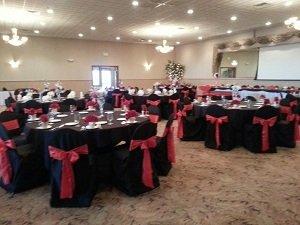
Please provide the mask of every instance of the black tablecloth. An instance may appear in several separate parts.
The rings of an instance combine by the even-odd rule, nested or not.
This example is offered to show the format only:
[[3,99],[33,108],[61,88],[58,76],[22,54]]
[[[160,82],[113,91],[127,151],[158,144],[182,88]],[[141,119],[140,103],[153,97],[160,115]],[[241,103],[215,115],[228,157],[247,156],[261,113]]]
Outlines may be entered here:
[[[125,112],[114,112],[114,118],[113,125],[102,125],[102,129],[80,130],[84,124],[83,120],[81,120],[79,126],[66,126],[53,130],[54,127],[58,127],[68,122],[74,121],[74,116],[69,113],[65,113],[69,117],[59,118],[63,121],[53,124],[51,129],[45,130],[36,129],[37,126],[39,126],[39,122],[31,122],[26,124],[25,131],[29,141],[33,143],[36,150],[43,154],[45,162],[45,166],[49,169],[50,161],[48,151],[48,147],[54,135],[56,130],[65,128],[69,128],[81,132],[82,136],[93,149],[105,148],[105,147],[109,148],[117,144],[122,141],[128,141],[131,137],[135,129],[142,123],[148,121],[148,118],[142,117],[137,117],[137,122],[132,124],[124,125],[120,123],[123,121],[118,121],[117,118],[125,118],[121,114]],[[82,114],[82,118],[90,114],[100,115],[96,112],[91,112],[88,114]],[[106,121],[105,115],[100,121]]]

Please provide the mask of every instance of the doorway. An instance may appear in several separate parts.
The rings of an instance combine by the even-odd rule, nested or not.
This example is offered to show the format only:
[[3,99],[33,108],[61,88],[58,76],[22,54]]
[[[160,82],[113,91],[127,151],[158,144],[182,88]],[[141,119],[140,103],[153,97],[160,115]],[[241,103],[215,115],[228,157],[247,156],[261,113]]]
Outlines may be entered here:
[[108,88],[112,87],[114,88],[118,86],[119,77],[118,66],[92,66],[92,82],[93,86],[96,86],[104,88]]

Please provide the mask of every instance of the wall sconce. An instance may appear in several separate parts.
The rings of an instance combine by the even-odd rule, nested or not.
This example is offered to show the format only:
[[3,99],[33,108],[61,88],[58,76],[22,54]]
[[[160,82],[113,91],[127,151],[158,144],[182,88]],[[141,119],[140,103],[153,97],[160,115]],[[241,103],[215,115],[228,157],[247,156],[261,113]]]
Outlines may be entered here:
[[146,62],[144,65],[145,69],[145,71],[150,71],[152,66],[151,62],[150,64]]
[[20,63],[20,61],[9,60],[11,61],[7,62],[10,64],[11,68],[16,69],[19,67]]

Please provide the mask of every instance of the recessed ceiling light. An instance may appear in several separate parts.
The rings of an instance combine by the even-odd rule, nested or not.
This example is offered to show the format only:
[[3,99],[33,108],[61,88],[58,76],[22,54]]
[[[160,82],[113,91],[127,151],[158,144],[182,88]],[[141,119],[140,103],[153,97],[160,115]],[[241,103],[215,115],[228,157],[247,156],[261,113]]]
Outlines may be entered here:
[[237,16],[233,16],[229,19],[231,19],[231,21],[236,21],[237,20]]
[[34,33],[39,34],[41,32],[38,30],[34,30]]
[[132,31],[133,34],[137,34],[137,31]]
[[79,37],[83,37],[84,35],[81,33],[78,34]]
[[195,30],[199,30],[200,29],[199,26],[195,26],[194,29]]
[[54,10],[50,8],[48,8],[47,11],[47,13],[52,14],[54,13]]
[[158,26],[160,25],[160,22],[156,22],[155,25]]
[[150,39],[147,41],[150,43],[152,43],[152,40]]
[[116,40],[120,40],[121,39],[118,35],[118,37],[116,37]]
[[231,34],[232,32],[232,30],[227,30],[227,34]]
[[139,2],[137,1],[132,1],[132,5],[134,6],[138,6],[139,4]]
[[192,9],[190,9],[186,12],[191,15],[192,14],[194,13],[194,10]]
[[200,36],[199,35],[198,40],[202,40],[203,38],[204,37]]
[[178,45],[181,43],[178,41],[175,43]]
[[108,21],[112,21],[113,19],[113,17],[112,16],[108,16],[107,19]]
[[293,3],[292,1],[287,1],[287,3],[286,1],[284,5],[287,7],[291,6]]
[[90,29],[94,31],[95,29],[96,31],[96,27],[95,26],[91,26]]
[[271,23],[273,22],[269,21],[264,24],[267,26],[269,26],[273,24]]
[[40,25],[45,26],[46,24],[46,23],[42,21],[41,20]]

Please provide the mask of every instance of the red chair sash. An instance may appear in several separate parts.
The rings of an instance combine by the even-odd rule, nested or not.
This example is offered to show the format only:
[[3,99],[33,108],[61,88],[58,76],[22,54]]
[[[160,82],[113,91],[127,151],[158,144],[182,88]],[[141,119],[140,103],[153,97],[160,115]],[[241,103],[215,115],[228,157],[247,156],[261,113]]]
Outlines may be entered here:
[[15,144],[13,140],[7,140],[5,141],[0,138],[0,178],[1,178],[4,185],[6,185],[10,184],[12,176],[12,168],[7,151],[15,149]]
[[149,115],[149,119],[151,123],[156,123],[154,124],[158,123],[159,119],[159,116],[157,115]]
[[143,150],[143,169],[142,180],[144,185],[151,188],[154,188],[153,179],[153,170],[151,161],[150,150],[151,149],[155,148],[157,144],[155,135],[145,140],[132,140],[130,146],[130,151],[131,151],[139,147]]
[[120,105],[120,101],[122,94],[120,93],[113,93],[112,95],[115,99],[115,105],[114,103],[115,108],[118,108]]
[[171,103],[173,108],[173,114],[175,114],[176,116],[178,103],[180,100],[181,99],[176,99],[176,100],[169,99],[169,103]]
[[5,111],[10,112],[14,112],[14,110],[12,106],[8,106],[10,107],[7,107]]
[[206,115],[206,120],[210,122],[211,124],[215,124],[215,140],[217,145],[217,149],[221,144],[220,131],[220,125],[225,124],[223,123],[228,123],[229,119],[228,121],[228,116],[219,117],[215,117],[208,115]]
[[122,101],[122,105],[128,107],[126,108],[130,108],[131,104],[135,103],[133,101],[133,99],[128,100],[124,98]]
[[[24,111],[25,114],[31,114],[31,115],[38,114],[42,114],[43,112],[42,108],[36,108],[38,109],[31,108],[29,109],[25,108]],[[32,113],[33,111],[33,114]]]
[[193,108],[193,104],[189,104],[191,105],[184,105],[184,107],[182,111],[180,111],[176,114],[178,119],[178,124],[177,137],[179,138],[183,138],[183,118],[181,117],[186,117],[187,115],[187,111],[191,111]]
[[253,124],[260,124],[262,127],[262,151],[265,152],[269,149],[269,127],[273,127],[275,124],[277,120],[277,118],[276,116],[268,119],[263,119],[259,117],[254,117],[253,120]]
[[168,159],[171,163],[175,163],[176,159],[175,155],[175,151],[174,134],[174,127],[167,127],[164,132],[163,136],[166,137],[167,137],[167,145],[168,155]]
[[82,146],[78,147],[67,152],[49,145],[49,151],[50,157],[57,160],[62,161],[61,181],[60,192],[60,197],[61,199],[72,198],[75,187],[75,181],[73,168],[72,164],[76,163],[79,160],[80,154],[88,154],[88,148],[87,144]]
[[189,95],[189,90],[184,90],[180,91],[184,94],[184,97],[188,97]]
[[158,106],[160,104],[160,100],[153,101],[151,100],[147,100],[147,104],[151,105],[152,106]]
[[17,119],[13,119],[15,120],[12,120],[0,123],[5,127],[5,128],[7,131],[16,130],[20,128],[19,123]]
[[298,104],[297,100],[295,100],[289,103],[290,105],[290,107],[298,106],[296,105]]

